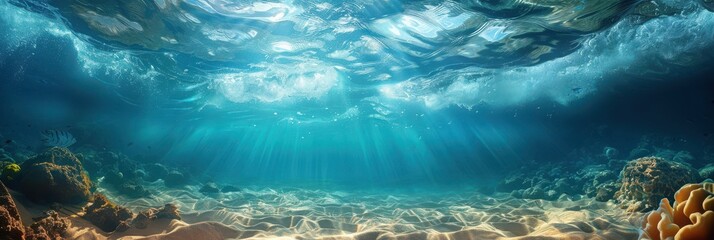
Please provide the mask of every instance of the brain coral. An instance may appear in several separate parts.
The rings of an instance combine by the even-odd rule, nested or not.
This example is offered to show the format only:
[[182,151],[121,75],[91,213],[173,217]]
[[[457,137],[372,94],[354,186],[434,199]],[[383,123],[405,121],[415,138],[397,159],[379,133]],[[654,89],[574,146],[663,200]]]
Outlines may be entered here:
[[668,199],[663,198],[658,209],[649,213],[646,217],[642,227],[644,231],[642,238],[655,240],[673,238],[676,240],[685,239],[714,239],[714,183],[710,182],[706,182],[699,184],[688,184],[682,187],[675,195],[675,200],[674,204],[670,206]]
[[636,211],[648,210],[656,207],[662,198],[666,198],[670,196],[681,186],[685,184],[700,181],[700,177],[697,171],[687,165],[681,163],[670,161],[656,157],[644,157],[628,162],[621,172],[621,178],[622,184],[619,190],[615,194],[615,198],[626,207],[629,212]]

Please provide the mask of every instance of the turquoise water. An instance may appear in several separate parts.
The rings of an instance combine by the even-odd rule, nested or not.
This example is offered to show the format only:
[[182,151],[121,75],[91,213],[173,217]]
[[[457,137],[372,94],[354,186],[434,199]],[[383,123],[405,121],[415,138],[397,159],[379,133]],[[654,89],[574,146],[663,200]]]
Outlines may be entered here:
[[46,130],[68,131],[77,141],[70,149],[95,148],[121,152],[140,162],[156,162],[189,169],[197,177],[240,184],[337,184],[359,186],[457,184],[494,185],[513,170],[529,162],[576,162],[601,153],[602,146],[633,149],[644,134],[669,138],[697,156],[711,142],[712,84],[710,80],[714,15],[708,2],[662,0],[655,3],[639,1],[502,1],[344,1],[105,1],[98,3],[71,1],[3,0],[0,4],[0,53],[2,137],[24,144],[31,152],[44,147],[39,133]]
[[82,204],[95,192],[137,213],[171,203],[181,211],[182,221],[153,221],[147,231],[132,224],[126,232],[102,232],[86,219],[81,206],[60,206],[60,211],[75,227],[65,237],[77,239],[136,237],[158,234],[158,238],[180,239],[197,232],[210,239],[244,238],[265,239],[498,239],[528,237],[630,239],[641,237],[643,213],[656,207],[655,200],[671,197],[681,184],[656,182],[674,177],[658,169],[654,180],[638,182],[671,188],[645,191],[639,199],[628,199],[634,185],[628,185],[625,166],[641,159],[657,168],[673,166],[697,182],[714,176],[714,69],[714,4],[709,0],[600,0],[420,1],[374,0],[345,1],[235,0],[0,0],[0,168],[0,178],[10,189],[26,221],[51,208],[57,210],[47,189],[34,188],[37,171],[29,159],[70,152],[64,161],[81,163],[72,179],[88,179]]

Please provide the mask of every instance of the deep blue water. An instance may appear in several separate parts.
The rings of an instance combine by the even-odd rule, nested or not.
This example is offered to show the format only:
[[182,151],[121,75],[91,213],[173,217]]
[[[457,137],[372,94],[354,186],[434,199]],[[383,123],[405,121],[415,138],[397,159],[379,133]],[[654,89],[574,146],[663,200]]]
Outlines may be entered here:
[[529,161],[569,163],[587,158],[577,154],[580,149],[598,151],[607,145],[630,150],[645,135],[662,136],[698,157],[712,152],[714,128],[714,70],[710,64],[714,55],[714,15],[702,1],[658,0],[656,7],[644,1],[563,1],[540,5],[535,1],[194,1],[65,1],[1,0],[0,13],[0,134],[35,149],[41,149],[40,132],[49,129],[67,130],[78,140],[70,149],[91,146],[119,151],[136,159],[189,167],[198,175],[235,183],[342,183],[358,185],[392,185],[446,183],[496,182],[506,173]]

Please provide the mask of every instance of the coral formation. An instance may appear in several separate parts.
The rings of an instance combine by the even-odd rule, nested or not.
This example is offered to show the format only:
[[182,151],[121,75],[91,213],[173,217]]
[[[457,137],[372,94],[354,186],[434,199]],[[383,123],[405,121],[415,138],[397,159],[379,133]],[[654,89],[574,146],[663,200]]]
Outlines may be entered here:
[[643,224],[643,234],[642,238],[655,240],[675,238],[675,240],[686,239],[714,239],[714,183],[710,182],[706,182],[699,184],[689,184],[685,185],[678,190],[674,196],[675,201],[672,206],[667,198],[663,198],[658,209],[651,212],[647,215]]
[[26,233],[25,238],[29,240],[43,240],[64,239],[63,236],[66,236],[67,230],[71,225],[70,220],[64,217],[60,217],[56,211],[51,210],[46,212],[45,212],[43,217],[34,218],[35,222],[33,224],[26,228]]
[[20,173],[15,180],[16,184],[11,185],[11,187],[16,185],[18,190],[22,192],[30,199],[37,202],[81,203],[87,201],[90,196],[90,191],[92,184],[88,176],[83,170],[82,164],[67,148],[52,147],[22,163]]
[[110,201],[102,194],[95,194],[92,200],[92,204],[85,208],[85,213],[83,217],[102,230],[106,232],[112,232],[122,225],[127,225],[129,220],[133,217],[133,213],[124,207],[116,205]]
[[615,193],[615,197],[629,212],[648,210],[657,206],[661,199],[670,196],[681,186],[687,183],[695,182],[699,181],[699,173],[692,168],[682,163],[670,161],[656,157],[644,157],[629,162],[624,168],[621,173],[621,188]]
[[25,234],[23,225],[18,211],[15,203],[6,187],[0,181],[0,239],[22,239],[23,235]]

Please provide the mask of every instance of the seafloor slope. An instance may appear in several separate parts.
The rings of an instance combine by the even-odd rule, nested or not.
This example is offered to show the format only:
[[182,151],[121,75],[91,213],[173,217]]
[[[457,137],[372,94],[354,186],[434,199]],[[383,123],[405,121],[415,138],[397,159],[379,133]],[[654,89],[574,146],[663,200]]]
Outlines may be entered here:
[[[613,149],[605,149],[604,153],[590,162],[568,167],[544,164],[515,172],[493,189],[487,187],[465,186],[357,190],[337,187],[242,186],[202,181],[188,171],[155,163],[139,163],[123,155],[104,150],[83,148],[76,154],[64,148],[53,147],[39,153],[26,155],[3,151],[2,180],[11,190],[2,192],[0,211],[0,232],[3,239],[45,239],[49,237],[55,239],[508,239],[627,239],[650,238],[646,233],[676,235],[677,231],[710,236],[713,196],[710,183],[685,188],[677,195],[673,210],[663,199],[672,198],[679,187],[689,183],[696,183],[711,175],[711,165],[697,171],[686,162],[685,153],[664,149],[634,160],[619,160]],[[645,213],[659,207],[656,212],[645,220]],[[646,146],[639,146],[630,153],[641,153]],[[676,161],[662,158],[657,155],[675,157]],[[698,239],[681,235],[678,239]],[[615,165],[622,170],[613,174]],[[568,181],[567,188],[561,182]]]

